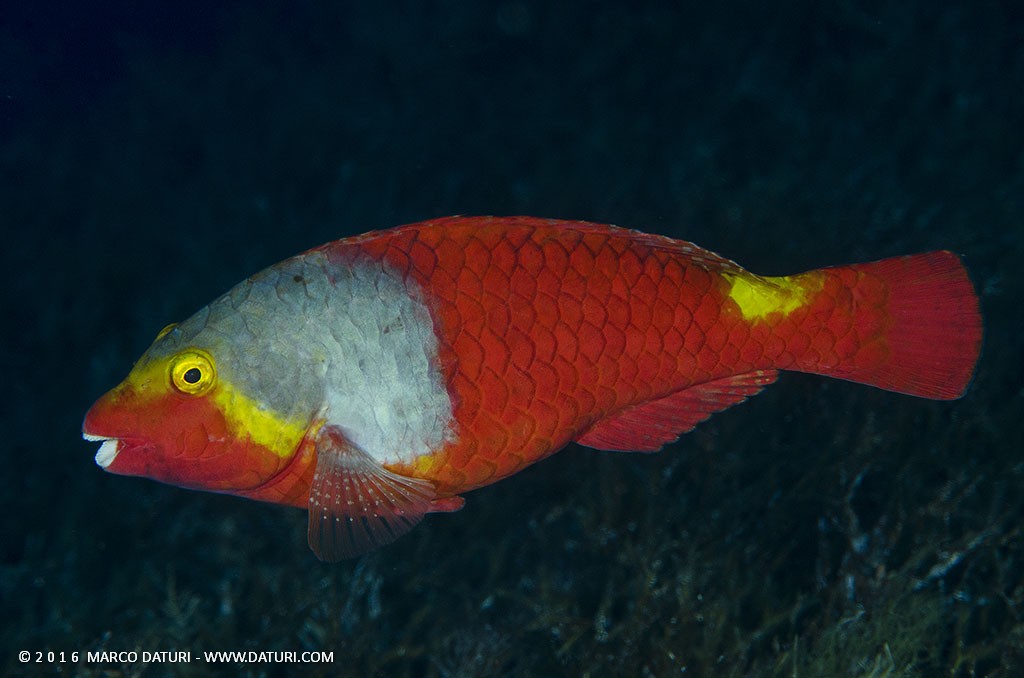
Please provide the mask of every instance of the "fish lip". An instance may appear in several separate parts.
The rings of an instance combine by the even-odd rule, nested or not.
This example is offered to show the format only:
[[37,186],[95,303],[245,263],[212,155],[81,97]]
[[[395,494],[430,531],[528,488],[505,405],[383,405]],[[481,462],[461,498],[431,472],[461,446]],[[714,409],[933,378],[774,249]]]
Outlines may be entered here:
[[107,435],[90,432],[87,428],[83,428],[82,435],[83,439],[90,442],[97,442],[102,443],[94,458],[96,464],[106,471],[118,474],[131,474],[125,470],[121,458],[126,451],[133,454],[137,452],[145,452],[153,449],[153,443],[144,438],[128,436]]

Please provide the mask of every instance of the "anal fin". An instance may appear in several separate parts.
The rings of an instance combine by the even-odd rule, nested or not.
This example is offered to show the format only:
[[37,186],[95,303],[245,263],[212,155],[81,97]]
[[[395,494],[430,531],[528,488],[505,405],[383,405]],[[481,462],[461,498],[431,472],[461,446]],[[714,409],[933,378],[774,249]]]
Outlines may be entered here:
[[582,445],[604,450],[653,452],[687,432],[712,415],[755,395],[765,386],[775,381],[778,373],[774,370],[760,370],[707,382],[675,392],[662,398],[635,405],[598,422],[575,441]]
[[317,463],[309,495],[308,543],[319,560],[332,562],[361,555],[393,541],[415,527],[427,512],[442,510],[457,510],[455,498],[438,498],[430,481],[394,474],[348,439],[338,427],[327,425],[318,432],[316,441]]

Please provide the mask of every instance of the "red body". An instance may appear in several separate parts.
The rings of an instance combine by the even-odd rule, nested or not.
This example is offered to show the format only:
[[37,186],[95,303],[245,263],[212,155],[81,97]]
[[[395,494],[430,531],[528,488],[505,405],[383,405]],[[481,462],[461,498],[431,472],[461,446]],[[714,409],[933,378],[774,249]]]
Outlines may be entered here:
[[[780,368],[820,373],[927,397],[958,397],[970,378],[982,335],[973,289],[955,255],[942,252],[811,272],[821,288],[797,309],[748,321],[730,296],[727,274],[761,280],[727,260],[688,243],[598,225],[527,218],[450,218],[386,231],[339,243],[343,247],[355,246],[406,273],[426,293],[441,342],[442,371],[455,406],[458,440],[433,458],[404,471],[433,481],[444,496],[492,483],[556,451],[573,440],[604,448],[654,450],[714,412],[757,392]],[[599,422],[617,414],[624,429],[611,445],[586,433]],[[687,388],[741,375],[725,395],[686,393]],[[630,433],[630,409],[639,424]]]

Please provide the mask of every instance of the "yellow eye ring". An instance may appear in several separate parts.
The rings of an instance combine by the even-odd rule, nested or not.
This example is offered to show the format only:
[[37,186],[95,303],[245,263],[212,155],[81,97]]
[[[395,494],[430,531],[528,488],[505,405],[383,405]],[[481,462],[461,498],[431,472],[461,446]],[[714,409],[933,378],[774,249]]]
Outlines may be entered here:
[[196,349],[190,349],[176,355],[172,361],[170,371],[170,380],[173,387],[180,392],[189,395],[200,395],[210,390],[216,381],[216,372],[212,358],[206,352]]

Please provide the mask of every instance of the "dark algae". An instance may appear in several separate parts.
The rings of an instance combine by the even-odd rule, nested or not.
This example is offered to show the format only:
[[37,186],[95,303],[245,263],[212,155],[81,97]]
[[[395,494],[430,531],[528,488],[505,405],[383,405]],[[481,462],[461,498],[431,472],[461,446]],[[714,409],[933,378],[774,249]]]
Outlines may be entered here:
[[[1015,676],[1024,673],[1024,592],[1021,260],[1024,255],[1024,16],[1014,3],[781,4],[475,3],[198,3],[107,5],[23,3],[0,13],[0,223],[4,237],[3,346],[7,362],[0,421],[6,447],[0,517],[0,674],[159,676],[169,675],[522,676]],[[428,517],[411,535],[358,560],[322,565],[306,549],[304,512],[102,473],[80,433],[83,413],[99,394],[115,385],[163,326],[186,317],[247,275],[311,246],[364,231],[451,214],[525,214],[615,223],[698,243],[767,276],[945,248],[962,256],[981,299],[985,337],[975,379],[961,400],[939,403],[789,372],[757,398],[712,418],[658,454],[604,453],[573,446],[499,484],[469,493],[464,511]]]

